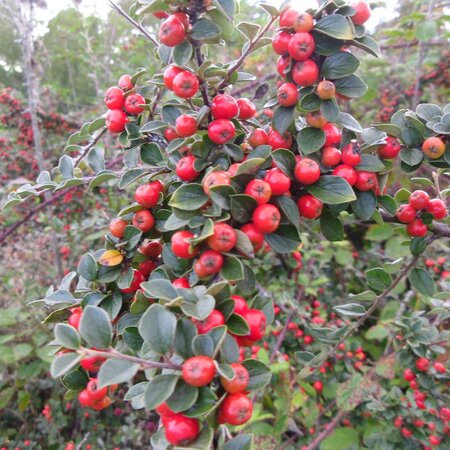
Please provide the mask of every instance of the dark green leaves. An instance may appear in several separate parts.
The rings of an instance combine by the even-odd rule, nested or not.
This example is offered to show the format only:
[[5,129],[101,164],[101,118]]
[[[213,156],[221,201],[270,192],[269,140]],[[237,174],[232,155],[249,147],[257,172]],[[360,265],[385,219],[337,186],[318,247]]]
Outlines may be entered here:
[[80,337],[78,333],[75,328],[67,324],[62,323],[58,323],[55,327],[54,333],[56,341],[61,345],[66,348],[71,349],[78,349],[81,344]]
[[365,314],[366,310],[363,306],[356,303],[349,303],[349,304],[334,306],[333,309],[341,315],[349,317],[359,317]]
[[356,71],[360,64],[358,59],[350,53],[346,52],[340,52],[326,58],[326,59],[322,67],[322,76],[328,79],[332,80],[342,78],[351,75]]
[[91,254],[87,253],[80,259],[77,269],[78,273],[85,279],[89,281],[93,281],[96,279],[97,271],[97,267],[96,262],[94,258]]
[[330,241],[340,241],[344,239],[344,233],[343,226],[340,220],[332,215],[329,211],[325,209],[322,213],[320,217],[320,225],[322,234]]
[[95,306],[89,305],[84,308],[79,328],[79,331],[82,337],[87,343],[89,347],[94,347],[102,349],[110,348],[112,336],[112,329],[109,315],[102,309]]
[[294,107],[286,108],[288,107],[279,107],[275,112],[273,118],[273,126],[280,134],[284,134],[284,133],[289,127],[293,120],[294,113],[295,109]]
[[415,268],[411,270],[408,278],[410,282],[414,289],[415,289],[425,296],[430,297],[435,293],[435,285],[433,280],[429,273],[425,270],[421,268]]
[[325,133],[321,129],[309,127],[306,127],[299,131],[297,138],[297,142],[299,147],[300,152],[305,155],[313,153],[321,149],[325,142]]
[[138,371],[139,365],[135,363],[126,360],[118,359],[109,359],[102,364],[99,371],[98,376],[98,387],[100,388],[114,384],[126,382],[134,377]]
[[158,304],[153,304],[143,315],[139,323],[139,332],[145,341],[151,348],[151,349],[160,354],[164,354],[168,352],[171,347],[174,340],[176,325],[176,316],[164,307]]
[[199,19],[194,25],[191,32],[191,38],[198,40],[206,40],[221,35],[221,29],[213,22],[209,20],[205,19]]
[[271,373],[267,366],[261,362],[257,360],[246,360],[241,363],[247,370],[249,372],[250,378],[247,390],[251,391],[261,389],[269,383],[271,379]]
[[341,15],[335,14],[326,16],[318,21],[313,29],[320,33],[337,39],[350,40],[354,38],[352,28],[349,20]]
[[169,205],[175,208],[185,211],[191,211],[196,210],[202,207],[208,200],[208,196],[204,193],[203,188],[200,184],[192,183],[180,186],[173,194],[170,200]]
[[366,271],[367,279],[368,283],[371,288],[380,291],[386,290],[390,286],[392,282],[392,278],[386,271],[381,268],[374,268]]
[[155,377],[147,384],[144,395],[145,407],[150,410],[154,409],[170,397],[174,391],[179,376],[173,375],[165,375],[159,375]]
[[79,361],[81,358],[81,356],[74,352],[69,353],[64,353],[56,357],[52,362],[50,370],[52,378],[56,378],[59,377],[70,371]]
[[355,194],[349,183],[341,177],[329,175],[319,177],[321,178],[314,185],[308,186],[308,192],[326,204],[337,204],[346,203],[355,200],[356,198]]
[[334,83],[336,87],[336,91],[340,94],[350,98],[358,98],[364,95],[367,91],[368,87],[364,81],[354,74],[337,80],[336,79]]

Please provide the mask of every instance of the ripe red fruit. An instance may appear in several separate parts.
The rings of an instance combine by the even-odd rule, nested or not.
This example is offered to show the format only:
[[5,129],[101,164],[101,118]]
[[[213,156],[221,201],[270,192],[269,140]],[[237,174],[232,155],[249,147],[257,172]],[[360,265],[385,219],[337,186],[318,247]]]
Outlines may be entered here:
[[165,85],[167,89],[172,90],[173,88],[173,81],[175,77],[175,76],[184,71],[183,69],[176,66],[172,64],[168,66],[165,70],[163,74],[163,78],[164,84]]
[[318,218],[321,214],[323,207],[323,203],[318,199],[309,194],[301,196],[297,202],[297,205],[299,210],[300,216],[309,219],[314,219]]
[[429,442],[431,446],[436,446],[440,445],[441,441],[441,440],[438,436],[432,435],[429,438]]
[[309,185],[315,183],[320,177],[320,168],[318,164],[314,160],[307,158],[303,158],[297,162],[295,167],[294,174],[295,178],[302,184]]
[[282,135],[277,131],[274,130],[269,134],[268,139],[268,145],[270,145],[273,151],[282,148],[286,149],[290,149],[293,143],[293,139],[291,134],[287,131]]
[[193,155],[189,155],[182,158],[177,162],[176,169],[176,173],[179,178],[184,181],[191,181],[195,179],[200,173],[195,170],[194,165],[196,159]]
[[200,430],[199,420],[187,417],[181,414],[176,414],[165,419],[165,436],[168,442],[172,445],[185,445],[197,438],[198,437]]
[[308,59],[313,53],[315,49],[315,42],[313,37],[310,33],[304,32],[296,32],[292,37],[288,45],[288,51],[291,57],[298,61],[304,61]]
[[277,62],[277,70],[279,74],[282,78],[286,78],[286,73],[288,70],[288,68],[291,64],[292,58],[286,55],[280,56]]
[[361,148],[356,141],[352,141],[351,143],[347,145],[342,149],[341,158],[343,163],[351,166],[355,166],[361,163]]
[[211,187],[221,185],[230,185],[231,181],[229,175],[224,171],[214,171],[207,174],[203,181],[202,186],[203,184],[203,189],[206,195],[209,195],[209,191]]
[[360,191],[363,191],[376,190],[378,186],[378,180],[376,174],[374,173],[363,171],[358,171],[357,174],[357,180],[354,186]]
[[297,17],[300,13],[295,9],[291,7],[290,7],[283,10],[280,15],[279,22],[280,27],[292,28]]
[[125,113],[120,109],[112,109],[107,112],[105,118],[106,126],[110,132],[115,133],[120,133],[124,131],[125,127],[128,122],[128,118]]
[[446,373],[446,368],[443,364],[439,362],[435,362],[433,365],[433,367],[437,373],[442,373],[440,374]]
[[258,251],[262,246],[264,242],[264,236],[254,224],[250,223],[248,223],[241,228],[241,231],[244,232],[252,243],[255,251]]
[[366,1],[356,1],[351,4],[352,8],[356,9],[355,10],[355,14],[352,16],[350,18],[354,24],[358,25],[362,25],[369,19],[371,15],[371,11],[370,6]]
[[215,96],[211,103],[211,112],[212,116],[216,119],[231,119],[237,116],[239,112],[238,102],[231,96],[227,94],[220,94]]
[[333,82],[332,82],[328,80],[322,80],[317,86],[317,95],[318,95],[320,99],[325,100],[333,99],[335,96],[336,92],[336,88]]
[[261,145],[265,145],[268,144],[268,139],[269,137],[265,130],[261,128],[258,128],[253,131],[248,139],[249,144],[254,148],[255,148]]
[[413,434],[412,431],[411,431],[406,428],[402,428],[401,430],[402,434],[405,438],[410,438],[412,435]]
[[176,415],[176,413],[172,411],[165,401],[155,408],[155,412],[161,416],[161,417],[168,418],[172,417]]
[[221,326],[225,324],[225,319],[222,313],[218,310],[214,309],[209,316],[205,319],[200,321],[195,319],[191,319],[196,326],[199,334],[205,334],[215,327]]
[[212,250],[205,250],[200,256],[198,260],[203,270],[206,275],[213,275],[220,272],[224,262],[223,256],[219,252]]
[[83,310],[81,307],[70,308],[71,314],[68,319],[68,323],[76,329],[78,330],[80,321],[82,316]]
[[122,293],[133,293],[137,291],[140,287],[140,284],[145,280],[143,275],[140,271],[133,269],[133,278],[129,287],[128,288],[120,289]]
[[440,158],[444,154],[446,150],[446,146],[443,140],[437,137],[430,137],[425,140],[422,146],[422,150],[425,155],[429,158],[434,160]]
[[234,304],[234,313],[238,314],[242,314],[241,315],[249,309],[246,301],[243,297],[236,295],[232,295],[231,298],[233,300]]
[[186,34],[185,28],[183,24],[177,18],[172,15],[162,22],[160,27],[158,37],[159,35],[160,42],[169,47],[173,47],[179,44],[185,40]]
[[403,375],[404,380],[409,382],[415,380],[416,376],[414,372],[410,369],[408,368],[404,370]]
[[182,71],[173,78],[172,85],[173,92],[180,98],[190,98],[194,96],[198,92],[199,86],[199,81],[197,76],[187,71]]
[[338,148],[332,147],[325,147],[322,152],[321,162],[324,166],[331,167],[335,166],[341,162],[341,153]]
[[172,285],[177,288],[190,288],[190,284],[188,278],[184,277],[180,277],[182,278],[175,278],[177,279],[173,280]]
[[323,389],[323,384],[319,379],[317,382],[316,380],[313,384],[314,389],[319,393],[321,393]]
[[108,391],[107,387],[104,387],[100,389],[98,387],[98,382],[97,378],[92,378],[88,383],[86,387],[86,391],[93,401],[95,403],[99,402],[101,400],[107,395],[107,391]]
[[273,195],[277,196],[282,195],[288,192],[291,185],[291,181],[289,177],[284,174],[281,170],[277,168],[272,169],[267,171],[264,179],[270,186]]
[[440,220],[444,219],[447,215],[447,209],[445,204],[443,200],[436,198],[430,200],[426,208],[426,212],[432,215],[433,215],[434,219],[439,220]]
[[236,232],[230,225],[220,222],[214,224],[214,234],[208,238],[207,243],[211,249],[221,253],[229,252],[236,245],[237,237]]
[[234,371],[234,376],[230,381],[224,377],[220,378],[221,383],[226,392],[230,394],[234,394],[241,393],[245,391],[248,385],[249,379],[249,374],[246,368],[242,364],[236,363],[230,364]]
[[183,115],[178,116],[175,122],[175,129],[177,134],[181,137],[187,137],[191,136],[197,132],[197,122],[195,118],[191,116],[186,114],[181,114]]
[[385,144],[378,149],[378,154],[380,158],[385,159],[392,159],[396,157],[399,153],[401,149],[401,146],[399,142],[396,138],[389,136],[386,140],[386,144]]
[[299,32],[308,32],[312,30],[314,26],[314,20],[312,16],[308,13],[304,12],[302,13],[297,13],[297,15],[294,20],[293,25],[294,31]]
[[207,356],[195,356],[188,359],[183,363],[182,370],[182,377],[185,382],[190,385],[197,387],[205,386],[211,383],[216,373],[216,369],[215,364],[213,359]]
[[266,321],[266,317],[262,311],[255,309],[249,309],[240,313],[249,326],[250,331],[247,335],[243,336],[247,339],[254,341],[258,341],[264,336],[266,329],[267,324]]
[[134,84],[132,82],[132,78],[130,75],[126,74],[125,74],[121,76],[118,81],[118,86],[122,89],[126,91],[130,90],[134,88]]
[[270,200],[272,193],[271,189],[270,184],[265,181],[258,179],[252,179],[247,185],[244,192],[245,194],[250,196],[255,199],[258,205],[261,205],[266,203]]
[[227,396],[220,406],[219,411],[219,423],[227,423],[231,425],[241,425],[247,422],[251,418],[253,410],[253,406],[251,401],[248,397],[241,393],[233,394]]
[[324,146],[326,147],[331,146],[337,146],[340,142],[342,137],[342,133],[338,127],[332,123],[326,123],[322,128],[325,134],[326,138]]
[[92,407],[95,403],[95,402],[91,397],[87,391],[88,390],[84,389],[78,395],[78,399],[82,407]]
[[274,37],[272,42],[272,46],[275,53],[281,55],[287,52],[288,50],[288,45],[291,39],[291,34],[285,31],[279,31]]
[[124,107],[127,113],[134,115],[138,115],[144,111],[144,109],[141,105],[145,105],[145,100],[143,96],[137,93],[132,93],[126,97]]
[[315,128],[321,128],[328,123],[325,117],[323,116],[319,110],[316,111],[308,112],[306,115],[306,122],[308,126]]
[[198,252],[198,248],[193,247],[187,240],[194,238],[194,234],[188,231],[177,231],[172,235],[171,240],[171,244],[173,253],[179,258],[188,259],[192,258],[196,256]]
[[416,211],[411,205],[407,204],[403,204],[398,207],[398,208],[396,212],[396,216],[399,221],[406,224],[411,222],[416,219],[416,215],[417,213]]
[[294,106],[298,100],[298,93],[297,86],[293,83],[284,83],[279,87],[277,95],[278,101],[281,106],[288,107]]
[[421,237],[425,236],[427,232],[427,228],[425,224],[423,223],[421,219],[416,219],[407,225],[406,230],[409,235],[413,237]]
[[81,367],[85,369],[86,371],[90,372],[94,372],[98,371],[103,362],[107,359],[99,357],[90,357],[88,358],[83,358],[80,362]]
[[224,144],[228,142],[235,137],[235,128],[234,123],[227,119],[218,119],[211,122],[208,127],[208,136],[213,143],[220,144]]
[[115,218],[110,222],[109,229],[111,234],[115,237],[119,238],[119,239],[123,237],[125,229],[128,224],[128,222],[123,219],[119,218]]
[[158,241],[152,241],[147,239],[140,245],[138,250],[143,254],[149,257],[156,258],[160,256],[162,251],[162,244]]
[[254,224],[259,231],[264,234],[269,233],[273,233],[278,227],[280,223],[281,219],[281,215],[279,210],[276,206],[269,204],[260,205],[253,211],[252,218]]
[[426,358],[425,357],[421,357],[416,360],[415,365],[417,369],[418,370],[424,372],[428,371],[430,365],[430,361]]
[[150,211],[146,210],[141,210],[136,212],[133,216],[132,221],[132,225],[138,228],[143,232],[145,233],[149,231],[153,228],[154,224],[155,221],[153,216]]
[[145,208],[151,208],[155,206],[158,202],[160,193],[162,192],[163,188],[162,184],[158,181],[154,181],[138,187],[135,192],[135,201]]
[[339,176],[345,179],[352,186],[354,186],[357,180],[357,173],[352,166],[350,166],[346,164],[340,164],[333,170],[332,175],[337,176]]
[[239,112],[238,117],[242,120],[247,120],[255,116],[256,112],[256,106],[249,100],[245,98],[241,98],[236,101],[238,102],[237,103],[239,108]]
[[294,82],[298,85],[304,87],[312,86],[317,82],[319,74],[319,70],[316,63],[310,59],[305,59],[307,60],[296,62],[292,71],[292,77]]
[[157,266],[155,262],[151,260],[147,260],[147,261],[140,262],[138,265],[138,270],[145,276],[143,277],[148,277],[150,274]]
[[190,26],[190,22],[189,17],[186,13],[180,12],[176,12],[172,14],[171,17],[175,18],[181,22],[187,32]]
[[123,107],[125,99],[124,96],[124,92],[118,87],[111,87],[106,90],[104,97],[104,101],[107,107],[112,110],[116,109],[120,109]]
[[428,194],[424,191],[420,190],[416,190],[411,194],[409,199],[409,203],[413,208],[417,210],[421,210],[425,209],[428,205],[430,200]]
[[164,131],[164,136],[168,142],[169,142],[179,137],[175,130],[171,128],[166,128]]

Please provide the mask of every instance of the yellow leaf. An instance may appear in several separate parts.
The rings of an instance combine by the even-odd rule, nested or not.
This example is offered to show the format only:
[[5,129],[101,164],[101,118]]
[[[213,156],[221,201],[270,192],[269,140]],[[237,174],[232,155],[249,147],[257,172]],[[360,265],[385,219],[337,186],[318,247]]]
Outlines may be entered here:
[[123,256],[120,251],[114,250],[106,250],[99,259],[100,264],[106,266],[115,266],[120,264],[123,260]]

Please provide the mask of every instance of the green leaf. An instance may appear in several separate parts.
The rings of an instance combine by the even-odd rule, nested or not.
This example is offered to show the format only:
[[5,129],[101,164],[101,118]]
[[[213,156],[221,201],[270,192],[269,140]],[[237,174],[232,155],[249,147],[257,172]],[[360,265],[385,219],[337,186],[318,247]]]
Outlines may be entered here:
[[333,310],[340,314],[341,315],[349,317],[358,317],[363,316],[366,312],[365,308],[363,306],[356,303],[348,303],[350,304],[338,305],[333,307]]
[[81,344],[80,336],[75,328],[67,324],[63,323],[58,323],[55,327],[54,332],[56,341],[61,345],[66,348],[75,350],[79,348]]
[[265,235],[265,239],[274,252],[281,254],[289,253],[297,248],[300,243],[300,240],[297,228],[291,225],[280,225],[276,231],[272,233]]
[[385,166],[378,156],[373,154],[361,154],[361,163],[354,168],[359,171],[364,171],[376,173],[385,170]]
[[199,389],[186,383],[182,379],[178,380],[178,381],[172,394],[166,401],[170,409],[176,413],[184,411],[191,407],[196,401],[198,397],[199,393]]
[[176,64],[181,67],[185,67],[192,57],[193,53],[193,46],[187,41],[185,41],[174,47],[172,55],[175,63]]
[[376,207],[377,200],[375,194],[371,191],[364,192],[357,192],[357,199],[351,203],[352,210],[355,215],[362,220],[369,220],[372,216],[375,211]]
[[193,340],[197,335],[197,329],[190,319],[185,318],[177,321],[176,331],[174,341],[174,348],[175,352],[185,359],[193,356],[192,348],[191,344]]
[[213,4],[226,16],[229,21],[233,21],[236,11],[236,5],[234,0],[213,0]]
[[347,97],[352,98],[358,98],[362,96],[367,92],[368,88],[365,82],[361,80],[358,76],[353,74],[347,77],[339,79],[334,82],[336,88],[336,92]]
[[342,16],[337,14],[333,14],[324,17],[319,20],[316,24],[314,28],[319,33],[332,37],[336,39],[348,40],[352,40],[354,36],[351,25],[349,20]]
[[321,129],[309,127],[306,127],[299,131],[297,138],[297,142],[299,149],[302,154],[307,155],[315,152],[321,149],[324,144],[326,139],[325,134]]
[[308,192],[326,204],[340,204],[350,202],[356,199],[355,193],[352,188],[346,180],[340,177],[331,175],[324,175],[314,184],[307,187]]
[[299,211],[297,205],[293,199],[287,196],[280,196],[276,198],[275,202],[291,224],[297,228],[299,227],[300,221],[300,216]]
[[340,427],[342,428],[337,428],[325,439],[323,441],[320,446],[320,450],[353,450],[359,447],[360,442],[360,438],[358,433],[355,429],[346,427]]
[[335,122],[338,120],[339,114],[340,112],[339,107],[335,99],[331,99],[327,100],[322,100],[321,103],[320,107],[320,111],[325,118],[326,118],[328,122]]
[[377,297],[377,295],[372,291],[368,290],[357,294],[350,294],[349,296],[351,300],[362,301],[372,301],[376,299]]
[[275,112],[273,118],[273,126],[280,134],[284,134],[287,130],[292,122],[294,115],[295,107],[279,107]]
[[333,216],[329,211],[325,209],[322,213],[320,217],[320,226],[322,234],[330,241],[342,241],[344,238],[344,231],[342,223],[339,219]]
[[259,31],[261,27],[258,25],[253,23],[247,22],[244,21],[239,23],[236,28],[249,40],[251,40],[256,36]]
[[223,450],[251,450],[252,447],[253,435],[249,434],[242,434],[228,441],[223,448]]
[[204,193],[203,188],[200,184],[191,183],[182,185],[174,192],[170,200],[169,205],[178,209],[185,211],[193,211],[201,208],[210,198]]
[[248,195],[242,194],[238,194],[236,195],[232,195],[230,201],[230,208],[233,219],[242,224],[248,223],[251,219],[253,210],[256,208],[257,204],[256,200],[252,197]]
[[250,331],[249,325],[247,323],[243,317],[237,314],[232,314],[228,320],[227,322],[227,326],[229,330],[231,333],[236,335],[243,336],[247,335]]
[[367,280],[370,287],[378,291],[382,291],[388,288],[392,284],[392,279],[390,275],[386,271],[381,268],[374,268],[366,271]]
[[105,169],[104,150],[105,149],[101,148],[93,147],[89,152],[87,156],[87,161],[90,168],[96,173],[103,171]]
[[295,156],[292,151],[284,149],[278,149],[273,152],[272,155],[277,167],[287,176],[292,177],[295,168],[296,162]]
[[93,281],[96,279],[97,271],[97,265],[94,257],[90,253],[86,253],[81,258],[77,268],[77,272],[85,279],[89,281]]
[[361,49],[376,57],[378,57],[381,55],[381,51],[380,47],[378,43],[375,39],[370,36],[362,36],[364,37],[356,38],[352,41],[351,40],[351,45],[352,45]]
[[202,355],[212,357],[214,350],[214,346],[215,348],[214,342],[212,338],[206,334],[202,334],[195,337],[192,342],[192,349],[195,355]]
[[342,127],[355,132],[359,133],[363,131],[362,127],[361,126],[357,120],[351,115],[347,113],[341,112],[340,112],[338,117],[336,121],[337,124],[342,126]]
[[420,25],[417,26],[415,33],[417,40],[422,41],[427,41],[433,38],[437,34],[438,30],[438,26],[436,22],[437,21],[425,20],[427,21],[422,21],[421,20]]
[[333,80],[346,77],[354,73],[358,69],[360,62],[355,56],[350,53],[342,51],[330,56],[326,58],[324,63],[322,69],[321,75],[327,79]]
[[74,352],[70,353],[65,353],[58,356],[53,360],[51,366],[50,371],[52,378],[57,378],[63,375],[68,372],[77,365],[81,358],[81,356]]
[[362,375],[355,373],[351,379],[341,384],[338,389],[336,398],[338,407],[339,408],[345,411],[350,411],[354,409],[362,402],[363,398],[363,390],[361,386],[363,379]]
[[245,233],[240,230],[237,229],[235,230],[237,238],[235,248],[238,252],[247,257],[252,258],[254,257],[254,250],[253,245],[248,237]]
[[124,232],[123,241],[127,243],[126,244],[125,248],[130,251],[131,250],[135,249],[139,243],[143,233],[142,232],[139,228],[129,225],[127,225]]
[[143,338],[151,348],[154,351],[160,354],[164,354],[168,352],[172,346],[174,339],[177,321],[175,315],[164,307],[158,304],[152,304],[139,321],[139,332]]
[[105,349],[110,348],[112,336],[112,329],[110,317],[104,309],[91,305],[89,305],[84,308],[79,328],[79,332],[81,336],[87,343],[91,347],[96,347],[100,349]]
[[[149,143],[141,146],[140,151],[140,157],[142,161],[146,164],[153,165],[157,164],[163,160],[163,156],[160,147],[155,143]],[[165,123],[163,127],[166,127]]]
[[179,296],[179,295],[176,289],[169,280],[163,279],[155,279],[142,283],[140,287],[145,293],[148,297],[153,298],[167,300],[173,300]]
[[136,374],[139,368],[139,364],[131,362],[126,360],[118,359],[109,359],[101,365],[98,375],[98,388],[100,388],[114,384],[123,383],[132,379]]
[[441,116],[442,115],[442,111],[440,107],[434,104],[419,104],[416,109],[416,113],[418,117],[428,122],[437,116]]
[[266,386],[270,381],[272,376],[270,370],[266,365],[259,361],[252,359],[242,361],[242,365],[246,368],[249,373],[250,378],[247,388],[248,391],[252,391],[260,389]]
[[419,268],[415,268],[411,270],[411,271],[408,277],[409,280],[414,289],[415,289],[425,296],[430,297],[435,293],[435,285],[433,280],[430,274],[425,269]]
[[227,256],[221,271],[221,276],[228,281],[233,282],[244,279],[244,271],[243,264],[240,259],[234,256]]
[[221,34],[221,29],[213,22],[209,20],[205,19],[199,19],[193,26],[191,32],[191,38],[198,40],[203,40],[210,39]]
[[149,410],[154,410],[158,406],[165,401],[171,396],[175,389],[175,387],[179,377],[176,375],[170,375],[165,374],[161,375],[157,375],[148,383],[146,387],[144,396],[145,408]]
[[423,152],[420,150],[414,147],[405,147],[407,148],[402,148],[400,152],[400,159],[405,163],[410,166],[415,166],[421,163],[423,159]]
[[180,307],[185,314],[198,320],[203,320],[207,318],[211,313],[215,306],[215,300],[213,296],[209,295],[202,295],[201,297],[196,299],[196,301],[189,301],[185,300]]

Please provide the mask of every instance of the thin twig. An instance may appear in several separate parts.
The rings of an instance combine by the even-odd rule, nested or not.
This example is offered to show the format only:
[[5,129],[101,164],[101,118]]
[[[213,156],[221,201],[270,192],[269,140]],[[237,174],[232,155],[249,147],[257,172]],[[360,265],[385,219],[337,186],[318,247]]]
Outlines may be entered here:
[[114,1],[109,0],[109,4],[123,17],[129,22],[143,34],[156,46],[159,46],[159,44],[145,29],[141,24],[136,21],[131,17],[118,5],[113,2]]
[[342,420],[346,413],[345,411],[340,411],[334,418],[325,428],[322,432],[318,434],[316,438],[306,447],[305,446],[305,450],[315,450],[325,438],[329,436],[339,424],[341,420]]
[[112,348],[106,351],[102,351],[85,348],[80,348],[79,353],[85,356],[89,356],[105,358],[110,359],[120,359],[129,361],[138,364],[144,368],[168,369],[175,370],[181,370],[182,366],[178,364],[152,361],[147,360],[130,355],[125,354],[118,351]]
[[93,139],[90,143],[83,148],[81,153],[76,159],[73,167],[77,167],[78,165],[87,154],[96,144],[106,132],[107,130],[105,126]]

